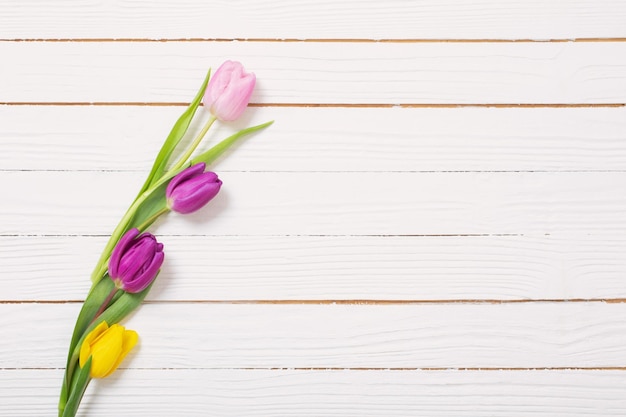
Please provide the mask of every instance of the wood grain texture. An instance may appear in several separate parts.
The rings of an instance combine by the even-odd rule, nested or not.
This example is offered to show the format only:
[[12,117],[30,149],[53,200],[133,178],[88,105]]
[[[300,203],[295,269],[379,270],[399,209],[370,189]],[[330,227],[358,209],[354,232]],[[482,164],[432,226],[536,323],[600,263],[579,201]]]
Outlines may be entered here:
[[[441,236],[418,237],[337,236],[333,237],[305,236],[239,236],[170,236],[160,239],[166,244],[166,263],[148,299],[153,301],[210,300],[216,301],[265,300],[499,300],[626,298],[626,240],[622,235],[567,237],[545,236]],[[28,236],[14,237],[0,237],[0,283],[2,300],[60,301],[84,299],[90,286],[89,275],[105,242],[105,237]]]
[[228,59],[240,60],[257,75],[259,82],[251,101],[257,103],[359,103],[363,104],[446,103],[626,103],[626,42],[575,43],[355,43],[347,47],[342,43],[208,42],[125,43],[115,42],[0,42],[0,53],[9,65],[0,66],[0,102],[189,102],[208,68]]
[[[372,235],[511,234],[624,233],[626,229],[626,195],[621,191],[626,177],[625,172],[561,173],[388,173],[316,173],[229,172],[220,174],[225,184],[220,193],[207,208],[188,216],[171,215],[157,230],[159,234],[214,235]],[[13,197],[4,201],[0,211],[0,235],[26,234],[110,234],[143,181],[144,173],[114,172],[26,172],[4,172],[0,178],[0,188]]]
[[203,2],[195,0],[178,1],[175,6],[164,0],[145,2],[85,2],[28,0],[17,3],[5,2],[1,6],[0,38],[199,38],[410,38],[445,39],[476,38],[537,39],[591,37],[626,37],[623,23],[626,19],[626,8],[622,2],[607,0],[561,0],[548,2],[537,0],[489,0],[478,3],[468,3],[461,0],[422,0],[409,2],[397,0],[383,2],[347,0],[339,1],[299,1],[296,5],[286,0],[275,0],[260,4],[251,0]]
[[[125,366],[133,368],[328,368],[432,368],[617,367],[626,364],[626,304],[588,303],[547,303],[482,304],[354,305],[190,304],[169,303],[146,304],[125,324],[139,333],[141,345]],[[80,304],[27,304],[0,304],[0,323],[4,337],[0,343],[0,368],[63,368],[68,341]],[[28,345],[28,354],[14,348]]]
[[[626,170],[626,108],[336,108],[269,108],[248,108],[243,119],[233,124],[219,124],[207,139],[208,143],[224,138],[236,129],[274,119],[274,125],[244,142],[215,166],[220,171],[469,171],[551,171]],[[126,106],[0,106],[0,170],[112,170],[148,172],[165,136],[183,110],[181,106],[160,107]],[[200,127],[195,123],[192,132]]]
[[194,95],[207,68],[228,59],[240,60],[259,77],[253,105],[239,122],[216,132],[216,139],[239,127],[276,118],[276,125],[244,143],[215,166],[226,186],[211,206],[191,217],[173,216],[154,230],[166,244],[167,261],[148,302],[124,323],[140,333],[141,343],[112,378],[92,385],[79,416],[462,416],[617,416],[626,414],[626,255],[626,118],[626,3],[612,0],[488,0],[470,3],[459,0],[254,2],[249,0],[85,2],[27,0],[14,4],[0,2],[0,136],[0,332],[0,416],[54,416],[70,332],[89,283],[87,277],[108,235],[134,195],[172,122]]
[[[623,416],[626,412],[626,403],[622,395],[626,387],[626,371],[396,371],[200,370],[144,370],[132,369],[115,374],[109,379],[92,382],[86,394],[79,416],[101,417],[114,415],[135,416],[157,415],[212,416],[343,416],[399,416],[416,415],[470,417],[490,415],[521,417],[539,415],[582,417],[597,416]],[[14,370],[0,372],[0,414],[14,416],[50,415],[56,404],[61,370]],[[31,396],[36,388],[37,396]]]

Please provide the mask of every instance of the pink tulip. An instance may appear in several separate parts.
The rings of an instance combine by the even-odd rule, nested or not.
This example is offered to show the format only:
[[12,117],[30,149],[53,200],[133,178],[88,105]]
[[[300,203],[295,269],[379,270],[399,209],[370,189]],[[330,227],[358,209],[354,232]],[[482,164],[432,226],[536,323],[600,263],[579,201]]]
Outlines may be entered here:
[[209,82],[203,98],[203,103],[216,118],[222,121],[232,121],[238,118],[242,114],[249,102],[255,85],[256,79],[254,73],[246,73],[241,63],[234,61],[227,61],[222,64],[211,78]]

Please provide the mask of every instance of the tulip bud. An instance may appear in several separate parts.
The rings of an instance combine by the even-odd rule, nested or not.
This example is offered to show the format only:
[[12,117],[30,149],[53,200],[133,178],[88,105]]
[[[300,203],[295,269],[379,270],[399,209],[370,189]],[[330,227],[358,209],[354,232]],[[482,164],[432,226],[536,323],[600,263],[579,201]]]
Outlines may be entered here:
[[149,233],[140,234],[139,229],[133,228],[126,232],[117,244],[112,252],[109,263],[109,276],[115,283],[116,287],[130,293],[138,293],[145,289],[156,277],[158,271],[164,261],[163,244],[159,243],[153,235]]
[[191,213],[201,208],[217,195],[220,189],[222,182],[214,172],[204,172],[206,164],[203,161],[190,167],[182,171],[171,180],[166,189],[166,195],[168,207],[174,211],[183,214]]
[[91,378],[103,378],[109,376],[112,372],[116,370],[124,358],[132,349],[136,344],[138,340],[138,336],[136,332],[131,330],[127,330],[122,326],[116,323],[110,327],[104,320],[97,326],[85,337],[80,350],[79,364],[82,369],[90,357],[92,358],[90,372]]
[[203,98],[203,103],[216,118],[222,121],[232,121],[238,118],[245,109],[248,104],[254,88],[256,80],[254,73],[246,73],[241,63],[234,61],[225,61],[210,79]]

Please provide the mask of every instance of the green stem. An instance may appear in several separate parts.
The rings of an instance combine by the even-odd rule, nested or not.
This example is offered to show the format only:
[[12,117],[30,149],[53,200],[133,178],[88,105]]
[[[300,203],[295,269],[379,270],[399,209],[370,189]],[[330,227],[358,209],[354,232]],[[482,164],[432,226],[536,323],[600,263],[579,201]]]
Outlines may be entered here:
[[207,122],[192,143],[185,153],[178,161],[169,171],[175,171],[182,167],[185,162],[186,162],[197,147],[212,125],[216,120],[217,120],[215,116],[211,115]]
[[265,123],[243,129],[228,137],[217,144],[205,152],[195,157],[190,162],[190,166],[200,162],[205,162],[208,166],[212,163],[236,142],[236,141],[245,136],[267,127],[274,123],[270,121]]
[[90,323],[90,325],[97,319],[108,306],[115,295],[119,290],[117,287],[114,287],[98,309]]
[[100,282],[93,284],[83,304],[75,324],[70,343],[62,387],[59,402],[59,410],[63,409],[68,399],[73,378],[77,357],[74,356],[74,350],[76,345],[83,335],[91,322],[95,313],[101,305],[103,301],[114,287],[113,281],[109,279],[103,279]]
[[212,115],[192,143],[185,153],[171,169],[158,181],[136,198],[123,217],[112,234],[104,249],[92,274],[92,282],[96,282],[100,280],[104,274],[106,261],[115,245],[119,240],[137,210],[141,205],[159,185],[163,184],[164,180],[168,180],[174,176],[185,164],[191,155],[197,147],[212,125],[217,119]]
[[114,247],[122,236],[137,210],[146,199],[151,196],[154,191],[178,173],[177,170],[172,169],[165,174],[162,178],[139,196],[137,198],[129,208],[124,216],[120,221],[107,243],[97,263],[91,278],[94,283],[98,282],[104,275],[107,261]]
[[147,190],[137,198],[129,208],[115,229],[105,247],[97,263],[91,278],[94,283],[99,281],[102,278],[105,264],[113,249],[121,237],[126,227],[139,207],[146,199],[150,195],[152,188]]
[[186,133],[200,103],[204,94],[211,75],[211,70],[209,69],[205,78],[201,86],[193,100],[183,114],[178,118],[167,137],[155,160],[152,168],[144,184],[138,194],[139,195],[149,188],[154,182],[158,181],[166,170],[165,168],[168,163],[172,153]]
[[75,380],[73,381],[70,394],[67,403],[62,406],[64,407],[59,407],[59,416],[64,417],[75,417],[76,414],[83,396],[88,385],[91,380],[90,373],[92,358],[89,357],[84,367],[79,370]]
[[[92,275],[92,280],[95,284],[96,283],[103,277],[108,268],[108,263],[110,258],[111,257],[107,255],[106,259],[105,259],[97,264],[96,269]],[[97,279],[94,277],[98,277]]]
[[171,210],[167,207],[164,207],[158,211],[153,214],[141,224],[137,227],[137,229],[143,232],[144,231],[157,220],[157,218]]
[[198,162],[204,162],[209,164],[213,161],[237,140],[243,136],[264,128],[272,124],[272,121],[259,125],[244,129],[227,138],[209,150],[188,162],[187,161],[206,133],[217,118],[211,116],[191,146],[179,161],[156,182],[149,188],[136,198],[112,234],[104,249],[91,277],[92,282],[96,283],[103,277],[106,269],[106,262],[110,255],[115,245],[119,240],[138,209],[141,205],[155,190],[180,172],[185,165],[189,166]]

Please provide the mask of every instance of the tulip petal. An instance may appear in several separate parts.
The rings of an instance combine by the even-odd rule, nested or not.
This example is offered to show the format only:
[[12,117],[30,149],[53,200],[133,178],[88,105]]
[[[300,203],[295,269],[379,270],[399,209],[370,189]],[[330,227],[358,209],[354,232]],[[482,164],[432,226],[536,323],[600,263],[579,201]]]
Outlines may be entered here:
[[[155,258],[155,254],[163,252],[163,244],[159,243],[154,235],[146,232],[137,237],[131,241],[124,237],[115,248],[115,257],[112,263],[113,267],[109,275],[114,282],[117,288],[133,293],[141,291],[147,287],[156,276],[156,272],[160,267],[163,261],[162,255],[156,257],[158,265],[154,268]],[[136,235],[137,229],[131,229],[132,235]],[[152,271],[155,273],[149,276],[145,271]],[[127,235],[131,235],[130,230]]]
[[88,359],[91,354],[91,347],[94,341],[100,337],[109,327],[106,321],[102,321],[86,336],[81,346],[80,352],[79,363],[81,368],[84,366]]
[[139,235],[140,231],[136,228],[134,228],[127,231],[119,241],[116,245],[111,254],[109,265],[109,275],[112,279],[119,277],[119,266],[122,256],[127,250],[135,238]]
[[95,378],[103,378],[111,373],[116,362],[122,351],[123,336],[125,329],[118,324],[114,324],[96,340],[92,343],[92,359],[91,376]]
[[138,342],[138,335],[135,331],[131,330],[125,330],[123,334],[121,350],[120,354],[118,356],[116,361],[111,369],[105,376],[105,377],[109,375],[117,369],[123,360]]
[[218,179],[217,174],[211,172],[207,172],[188,181],[177,188],[172,196],[171,208],[178,213],[185,214],[191,213],[197,211],[205,205],[217,195],[222,185],[222,181]]
[[214,113],[217,114],[219,119],[225,121],[233,121],[240,117],[248,104],[252,94],[256,79],[255,74],[247,74],[244,78],[233,80],[228,90],[224,91],[221,96],[217,98],[211,108]]
[[231,74],[237,65],[234,61],[227,60],[221,65],[209,81],[203,101],[204,105],[209,105],[215,101],[224,91],[228,86],[231,78]]
[[148,233],[144,233],[136,240],[133,245],[122,257],[118,270],[122,283],[125,283],[133,279],[137,274],[141,274],[146,267],[146,264],[151,261],[157,248],[156,238],[152,235]]
[[234,61],[225,61],[218,69],[209,82],[203,99],[203,103],[215,117],[223,121],[232,121],[238,118],[243,112],[247,106],[251,97],[256,81],[256,76],[252,73],[246,73],[241,63]]
[[124,290],[131,293],[136,293],[140,292],[146,288],[153,280],[156,276],[157,272],[163,264],[164,258],[164,253],[162,252],[155,253],[151,263],[149,264],[141,274],[137,275],[131,280],[125,282]]
[[173,178],[168,184],[166,191],[166,198],[170,198],[171,195],[175,188],[180,184],[187,181],[187,180],[203,173],[207,164],[201,162],[190,167],[182,171]]

